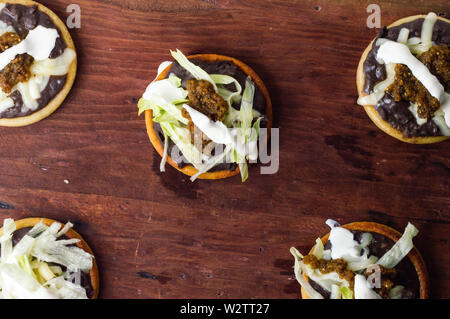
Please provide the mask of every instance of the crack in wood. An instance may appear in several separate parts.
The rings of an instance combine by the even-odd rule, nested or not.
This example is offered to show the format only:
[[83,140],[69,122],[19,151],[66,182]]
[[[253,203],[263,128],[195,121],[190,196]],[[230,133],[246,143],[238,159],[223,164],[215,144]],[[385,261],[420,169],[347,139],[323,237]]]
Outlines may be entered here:
[[0,201],[0,209],[3,210],[13,210],[16,208],[13,205],[2,201]]

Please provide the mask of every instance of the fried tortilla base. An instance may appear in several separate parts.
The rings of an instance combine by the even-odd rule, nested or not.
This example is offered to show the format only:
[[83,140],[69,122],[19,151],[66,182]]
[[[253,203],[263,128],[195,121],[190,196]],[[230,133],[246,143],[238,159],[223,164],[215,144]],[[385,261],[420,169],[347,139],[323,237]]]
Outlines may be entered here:
[[[373,105],[363,106],[370,119],[375,123],[377,127],[389,135],[403,142],[414,144],[430,144],[444,141],[450,138],[446,136],[430,137],[405,137],[403,133],[395,129],[387,122],[383,120]],[[364,67],[363,65],[367,58],[368,53],[371,51],[374,39],[365,50],[360,60],[357,71],[357,86],[359,97],[367,96],[368,94],[364,93],[365,79]],[[426,15],[415,15],[417,16],[412,16],[401,19],[388,26],[390,28],[406,23],[426,17]],[[445,21],[449,23],[450,21],[439,16],[438,19]]]
[[[186,57],[189,59],[195,59],[212,62],[219,61],[231,61],[237,66],[246,74],[251,77],[254,82],[258,87],[264,96],[266,101],[266,115],[268,119],[268,123],[267,127],[268,131],[268,136],[270,136],[270,130],[272,126],[272,105],[268,90],[258,75],[247,65],[237,59],[225,56],[213,54],[199,54],[197,55],[193,55]],[[156,150],[160,155],[162,157],[164,153],[164,147],[160,141],[153,127],[152,114],[152,110],[145,110],[145,117],[147,132],[151,142]],[[199,176],[199,179],[210,179],[208,180],[222,179],[234,176],[240,173],[239,166],[234,171],[226,170],[205,173]],[[170,165],[188,176],[193,176],[199,172],[194,166],[190,165],[180,168],[174,160],[169,156],[167,156],[167,161]],[[157,78],[156,81],[165,79],[172,66],[168,66]]]
[[[75,58],[69,68],[65,85],[59,93],[43,108],[29,115],[22,117],[0,119],[0,126],[11,127],[18,127],[27,126],[36,123],[49,116],[58,109],[65,99],[70,91],[76,78],[77,68],[77,58]],[[60,20],[58,16],[49,9],[41,4],[30,0],[3,0],[5,1],[0,1],[0,3],[21,4],[27,6],[37,5],[39,10],[47,14],[51,19],[55,25],[60,31],[67,47],[72,49],[76,52],[75,45],[65,24]]]

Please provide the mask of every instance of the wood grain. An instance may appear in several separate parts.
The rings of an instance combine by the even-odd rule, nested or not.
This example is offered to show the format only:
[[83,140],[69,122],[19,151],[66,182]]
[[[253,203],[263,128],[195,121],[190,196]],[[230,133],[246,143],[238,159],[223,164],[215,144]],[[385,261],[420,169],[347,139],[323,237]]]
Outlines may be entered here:
[[[379,131],[356,104],[355,74],[360,55],[377,32],[366,27],[368,1],[330,0],[315,1],[261,0],[188,1],[78,0],[82,13],[82,28],[71,30],[79,55],[79,69],[74,88],[61,108],[49,118],[32,126],[14,129],[0,128],[0,218],[46,217],[62,221],[71,220],[97,255],[101,279],[101,298],[299,298],[299,287],[292,278],[293,259],[288,251],[292,245],[307,253],[317,237],[327,233],[326,218],[334,218],[340,222],[371,221],[384,223],[401,231],[410,220],[421,230],[416,242],[428,266],[431,276],[431,293],[434,298],[450,298],[450,200],[449,196],[450,154],[448,143],[424,146],[403,144]],[[164,174],[159,172],[160,159],[148,141],[143,118],[137,116],[137,100],[153,78],[160,62],[170,59],[169,50],[177,47],[187,54],[214,53],[236,57],[251,66],[265,82],[273,99],[275,126],[280,128],[280,169],[277,175],[260,175],[258,167],[251,167],[249,181],[242,185],[238,177],[220,181],[198,181],[192,184],[187,177],[169,167]],[[387,24],[406,16],[434,11],[448,16],[448,2],[439,0],[423,1],[413,6],[407,0],[378,2],[382,9],[382,23]],[[69,0],[42,0],[65,20]]]

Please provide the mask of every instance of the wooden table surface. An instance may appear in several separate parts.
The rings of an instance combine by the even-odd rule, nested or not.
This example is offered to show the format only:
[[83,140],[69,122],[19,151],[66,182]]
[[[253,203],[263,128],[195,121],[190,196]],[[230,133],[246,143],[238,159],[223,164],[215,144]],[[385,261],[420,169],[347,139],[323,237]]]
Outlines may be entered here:
[[[344,223],[355,221],[378,221],[402,231],[409,220],[421,230],[415,241],[428,265],[434,298],[450,298],[450,200],[449,196],[450,142],[425,146],[406,145],[379,131],[356,103],[355,72],[361,53],[378,31],[366,27],[366,8],[373,1],[325,0],[310,1],[280,0],[154,0],[76,0],[81,9],[81,28],[71,30],[79,55],[78,78],[66,101],[55,114],[37,124],[23,128],[0,128],[0,218],[44,217],[73,222],[95,252],[101,273],[101,298],[299,298],[299,286],[293,278],[293,261],[288,248],[296,246],[306,253],[317,238],[329,231],[324,221],[330,217]],[[235,57],[249,64],[265,81],[273,98],[275,126],[280,128],[280,169],[277,175],[260,175],[258,167],[251,167],[249,181],[243,185],[239,177],[218,181],[191,181],[169,166],[165,174],[159,171],[160,158],[148,140],[143,117],[138,118],[136,104],[161,62],[170,59],[169,50],[177,48],[186,53],[216,53]],[[417,1],[412,7],[410,0],[377,1],[381,8],[383,26],[406,16],[434,11],[448,17],[448,2],[444,0]],[[73,0],[41,0],[65,20],[68,16],[66,9]]]

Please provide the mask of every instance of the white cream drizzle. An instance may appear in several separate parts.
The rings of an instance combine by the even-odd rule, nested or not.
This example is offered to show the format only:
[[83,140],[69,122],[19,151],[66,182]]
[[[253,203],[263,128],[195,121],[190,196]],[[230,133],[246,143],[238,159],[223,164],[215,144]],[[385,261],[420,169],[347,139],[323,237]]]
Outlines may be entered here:
[[432,96],[439,100],[442,98],[445,91],[443,86],[436,77],[429,70],[423,63],[414,56],[406,45],[392,41],[387,41],[379,47],[377,58],[384,61],[385,64],[393,63],[396,64],[403,64],[407,66],[415,77],[422,83]]

